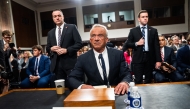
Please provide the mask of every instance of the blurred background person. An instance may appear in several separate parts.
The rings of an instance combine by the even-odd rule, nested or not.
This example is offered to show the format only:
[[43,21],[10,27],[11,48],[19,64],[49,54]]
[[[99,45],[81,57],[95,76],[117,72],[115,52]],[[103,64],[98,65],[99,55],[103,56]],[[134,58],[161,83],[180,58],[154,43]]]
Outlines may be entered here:
[[132,57],[132,48],[128,48],[124,53],[124,57],[127,65],[130,69],[131,71],[131,67]]
[[84,46],[83,49],[83,53],[84,53],[88,52],[89,48],[88,46]]
[[81,48],[78,52],[77,50],[77,57],[78,57],[82,54],[83,54],[82,50]]
[[24,80],[27,76],[26,69],[28,68],[29,60],[32,56],[33,57],[32,53],[29,51],[24,51],[23,57],[22,57],[20,61],[19,65],[18,69],[19,67],[20,77],[20,81]]
[[168,39],[168,47],[171,47],[173,44],[173,40],[172,39]]
[[173,35],[175,36],[171,36],[173,37],[171,38],[173,42],[173,46],[172,44],[171,47],[174,51],[175,55],[177,53],[178,49],[179,49],[183,46],[180,44],[179,43],[179,37],[177,35]]
[[[166,46],[166,44],[165,37],[163,36],[159,36],[159,39],[160,49],[162,61],[161,70],[160,69],[158,70],[153,71],[154,79],[155,82],[160,82],[175,81],[180,81],[184,80],[183,76],[180,74],[178,70],[176,70],[177,66],[176,55],[175,57],[174,52],[172,48]],[[162,64],[165,62],[169,63],[168,64],[173,66],[173,69],[172,69],[169,67]]]
[[187,38],[187,45],[184,46],[178,50],[177,55],[177,59],[178,69],[181,73],[185,74],[186,72],[186,70],[187,72],[189,68],[190,70],[190,34]]

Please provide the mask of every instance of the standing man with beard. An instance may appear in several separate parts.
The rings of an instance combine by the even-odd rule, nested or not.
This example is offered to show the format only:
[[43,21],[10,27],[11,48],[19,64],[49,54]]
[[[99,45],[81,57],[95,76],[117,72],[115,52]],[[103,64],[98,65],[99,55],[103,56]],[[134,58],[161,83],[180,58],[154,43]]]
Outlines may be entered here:
[[50,56],[51,62],[50,71],[54,73],[55,73],[57,79],[66,79],[68,74],[70,74],[71,70],[74,66],[77,60],[77,52],[81,47],[82,49],[82,42],[81,37],[75,25],[71,24],[66,24],[64,21],[64,17],[62,11],[58,9],[57,9],[52,12],[52,16],[53,20],[56,25],[57,26],[48,32],[47,45],[47,51]]
[[135,83],[142,83],[143,77],[144,74],[145,76],[145,83],[150,83],[152,78],[152,74],[153,68],[160,69],[161,63],[160,47],[159,45],[158,34],[157,29],[148,26],[148,12],[145,10],[141,10],[138,15],[139,26],[136,27],[130,30],[130,32],[128,36],[128,40],[126,42],[124,46],[124,48],[131,48],[134,50],[132,58],[132,69],[134,73],[135,77]]

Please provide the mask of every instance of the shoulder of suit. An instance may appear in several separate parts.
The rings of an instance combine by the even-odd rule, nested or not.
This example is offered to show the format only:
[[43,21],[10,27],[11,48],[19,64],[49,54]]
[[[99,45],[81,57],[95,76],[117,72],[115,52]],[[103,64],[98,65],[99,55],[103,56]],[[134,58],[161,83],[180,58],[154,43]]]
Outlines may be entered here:
[[164,49],[171,50],[173,50],[171,47],[165,46]]
[[123,51],[113,48],[109,47],[107,49],[111,51],[113,53],[123,53]]
[[52,28],[54,29],[51,29],[48,33],[54,32],[56,28]]

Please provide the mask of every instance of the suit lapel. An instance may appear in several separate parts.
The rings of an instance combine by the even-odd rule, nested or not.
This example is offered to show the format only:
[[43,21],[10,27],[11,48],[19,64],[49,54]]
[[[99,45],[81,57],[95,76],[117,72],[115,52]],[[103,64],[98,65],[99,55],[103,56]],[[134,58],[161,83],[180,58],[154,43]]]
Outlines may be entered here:
[[43,60],[43,55],[41,55],[38,65],[38,73],[41,73],[39,72],[40,66],[41,64],[42,66]]
[[65,22],[64,27],[62,33],[61,40],[61,44],[60,44],[61,46],[64,39],[65,35],[65,34],[68,28],[68,26]]
[[164,47],[164,62],[166,62],[166,58],[168,55],[167,49],[168,48]]
[[139,25],[138,27],[137,25],[136,29],[138,33],[139,33],[141,37],[140,38],[144,37],[142,35],[142,33]]
[[109,67],[109,72],[108,79],[109,81],[112,73],[113,75],[112,70],[113,72],[112,68],[114,68],[114,64],[113,64],[115,60],[115,56],[112,52],[110,48],[107,48],[108,53]]
[[150,37],[151,39],[150,35],[151,36],[150,34],[151,30],[149,26],[147,24],[147,37],[148,43],[148,47],[150,47],[150,44],[149,39],[151,41]]
[[[100,64],[96,62],[95,56],[92,48],[89,52],[90,52],[88,58],[91,69],[92,68],[96,69],[94,73],[96,74],[94,74],[97,79],[103,84],[104,82],[102,78],[98,69],[97,63],[98,64]],[[92,71],[94,71],[93,69]]]
[[52,37],[53,45],[57,45],[56,36],[56,30],[55,32],[56,28],[55,27],[52,33],[53,39]]

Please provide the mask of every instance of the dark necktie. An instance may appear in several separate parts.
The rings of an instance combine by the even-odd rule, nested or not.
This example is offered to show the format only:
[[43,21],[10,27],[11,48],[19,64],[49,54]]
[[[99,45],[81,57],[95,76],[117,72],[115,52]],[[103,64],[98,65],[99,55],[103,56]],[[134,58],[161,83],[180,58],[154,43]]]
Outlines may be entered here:
[[[142,31],[142,37],[145,41],[145,30],[143,30],[147,27],[142,26],[144,27],[141,27],[142,29],[141,33]],[[143,50],[144,52],[145,50],[145,45],[144,43]]]
[[61,38],[61,28],[59,26],[58,31],[58,46],[60,46]]
[[38,63],[38,58],[36,58],[35,66],[34,73],[35,77],[37,75]]
[[99,57],[97,57],[101,60],[103,73],[104,80],[104,84],[107,85],[108,85],[107,75],[106,72],[106,68],[104,59],[102,55],[103,54],[99,54]]

